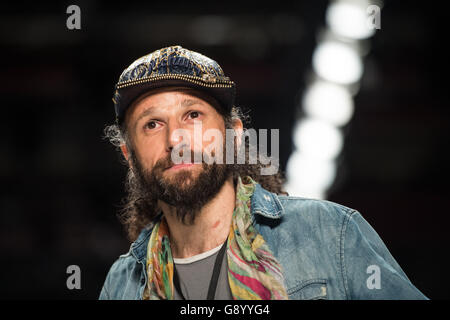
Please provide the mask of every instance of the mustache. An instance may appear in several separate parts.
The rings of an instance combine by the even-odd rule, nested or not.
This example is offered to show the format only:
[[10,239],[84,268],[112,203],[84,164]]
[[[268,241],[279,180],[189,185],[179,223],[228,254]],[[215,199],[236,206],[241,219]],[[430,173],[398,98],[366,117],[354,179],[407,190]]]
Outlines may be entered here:
[[[201,159],[201,164],[208,164],[204,161],[209,158],[209,155],[202,152],[191,150],[181,149],[181,148],[178,150],[174,150],[169,154],[167,156],[160,159],[156,162],[154,167],[153,170],[156,171],[162,171],[171,167],[178,164],[185,163],[194,163],[194,159]],[[179,157],[183,157],[183,156],[185,152],[189,152],[190,153],[190,157],[188,162],[184,162],[182,158],[179,163],[172,162],[172,153],[179,151],[178,152]],[[214,153],[211,154],[214,156]]]

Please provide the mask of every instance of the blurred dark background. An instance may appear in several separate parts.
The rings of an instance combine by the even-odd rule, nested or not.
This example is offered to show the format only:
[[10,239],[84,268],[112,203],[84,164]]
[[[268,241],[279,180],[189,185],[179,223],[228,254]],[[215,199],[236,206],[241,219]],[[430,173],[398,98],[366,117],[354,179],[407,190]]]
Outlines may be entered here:
[[[178,44],[216,59],[238,85],[237,104],[249,111],[255,128],[280,128],[280,162],[282,171],[293,148],[291,134],[301,95],[311,68],[312,53],[317,43],[317,32],[325,23],[325,11],[329,1],[311,1],[271,2],[243,6],[239,3],[212,1],[202,4],[191,2],[133,2],[63,1],[58,4],[9,2],[2,5],[0,17],[0,40],[1,46],[0,91],[3,113],[0,119],[2,141],[0,163],[0,299],[97,299],[109,268],[118,256],[126,252],[130,246],[116,217],[123,195],[123,183],[126,171],[114,147],[102,138],[104,127],[114,121],[112,98],[114,85],[123,69],[137,58],[164,46]],[[381,13],[381,28],[369,41],[372,50],[365,58],[365,70],[355,102],[355,114],[345,129],[345,144],[337,177],[328,199],[359,210],[379,234],[411,280],[424,294],[433,299],[450,299],[447,274],[449,193],[449,118],[444,49],[443,9],[421,2],[386,1]],[[66,8],[75,3],[81,8],[81,30],[68,30]],[[74,264],[81,267],[81,290],[68,290],[66,268]]]

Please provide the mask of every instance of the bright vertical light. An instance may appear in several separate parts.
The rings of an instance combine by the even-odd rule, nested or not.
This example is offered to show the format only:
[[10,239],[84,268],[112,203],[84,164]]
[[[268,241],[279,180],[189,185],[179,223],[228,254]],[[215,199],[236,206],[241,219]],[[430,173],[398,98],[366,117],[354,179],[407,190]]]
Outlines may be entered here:
[[364,39],[373,35],[375,31],[374,29],[370,29],[367,25],[368,16],[366,12],[367,7],[370,5],[368,1],[338,1],[331,4],[330,5],[327,10],[326,17],[327,24],[334,33],[340,36],[355,39]]
[[343,142],[342,135],[339,129],[329,123],[314,119],[308,118],[298,123],[294,129],[293,137],[296,148],[306,156],[312,159],[319,160],[333,160],[341,151]]
[[347,88],[337,84],[323,81],[315,81],[306,91],[303,97],[302,102],[304,112],[309,116],[315,118],[320,119],[336,126],[342,126],[348,123],[352,116],[354,109],[354,105],[352,97]]
[[318,75],[326,80],[338,83],[339,84],[350,84],[356,82],[361,78],[363,70],[362,62],[358,53],[350,46],[344,43],[333,41],[329,41],[319,44],[313,54],[313,68]]
[[368,26],[368,8],[372,2],[368,0],[337,0],[331,2],[326,14],[326,19],[329,30],[325,31],[326,38],[321,40],[313,53],[312,64],[314,72],[317,76],[313,82],[308,85],[302,98],[302,107],[305,117],[299,120],[294,127],[293,138],[295,149],[288,160],[286,169],[287,177],[285,188],[290,195],[300,196],[310,198],[326,198],[326,191],[333,183],[336,173],[336,158],[342,150],[343,144],[343,136],[340,128],[349,122],[354,112],[354,104],[351,89],[359,86],[359,81],[363,73],[363,62],[358,48],[360,40],[370,37],[376,31]]
[[289,159],[287,165],[287,171],[291,174],[289,174],[287,183],[285,187],[287,192],[291,195],[314,198],[324,198],[324,191],[333,183],[336,173],[336,166],[334,161],[326,160],[317,160],[297,151],[294,152]]

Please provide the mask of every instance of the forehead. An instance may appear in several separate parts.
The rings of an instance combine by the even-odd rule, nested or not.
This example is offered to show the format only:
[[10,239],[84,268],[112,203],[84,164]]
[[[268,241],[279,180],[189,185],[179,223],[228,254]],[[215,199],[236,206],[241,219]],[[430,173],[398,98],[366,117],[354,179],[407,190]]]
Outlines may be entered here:
[[167,108],[167,104],[170,105],[170,102],[181,102],[185,100],[200,100],[202,104],[210,108],[223,116],[223,109],[215,98],[201,91],[189,88],[181,87],[167,87],[165,88],[154,89],[145,93],[136,99],[130,106],[126,112],[125,117],[125,121],[128,122],[135,118],[148,107],[151,106],[157,108],[159,106],[163,106]]
[[165,90],[151,91],[145,94],[140,97],[132,104],[130,109],[134,109],[137,110],[144,105],[152,104],[153,107],[163,106],[167,103],[171,103],[183,101],[187,99],[192,100],[200,100],[201,102],[206,104],[207,102],[191,92],[183,90],[175,90]]

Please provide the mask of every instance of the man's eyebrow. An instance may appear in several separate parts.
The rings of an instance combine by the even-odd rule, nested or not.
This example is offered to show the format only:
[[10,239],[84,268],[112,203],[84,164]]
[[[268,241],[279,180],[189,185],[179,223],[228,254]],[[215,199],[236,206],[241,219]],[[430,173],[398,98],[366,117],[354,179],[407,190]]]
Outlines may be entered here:
[[[203,104],[202,100],[198,99],[186,98],[188,99],[184,99],[181,103],[181,107],[183,108],[186,108],[193,105],[198,104]],[[138,121],[144,117],[152,113],[153,109],[155,109],[155,107],[153,106],[149,106],[151,107],[148,107],[138,116],[137,121]]]
[[151,107],[147,107],[138,117],[134,123],[133,127],[133,131],[136,131],[137,126],[140,120],[145,117],[152,113],[152,112],[155,107],[153,106],[149,106]]
[[197,104],[204,104],[202,100],[198,99],[186,98],[188,99],[184,99],[181,104],[181,107],[188,107]]
[[152,113],[152,112],[155,107],[153,106],[149,106],[151,107],[146,108],[138,117],[136,121],[137,122],[144,117]]

